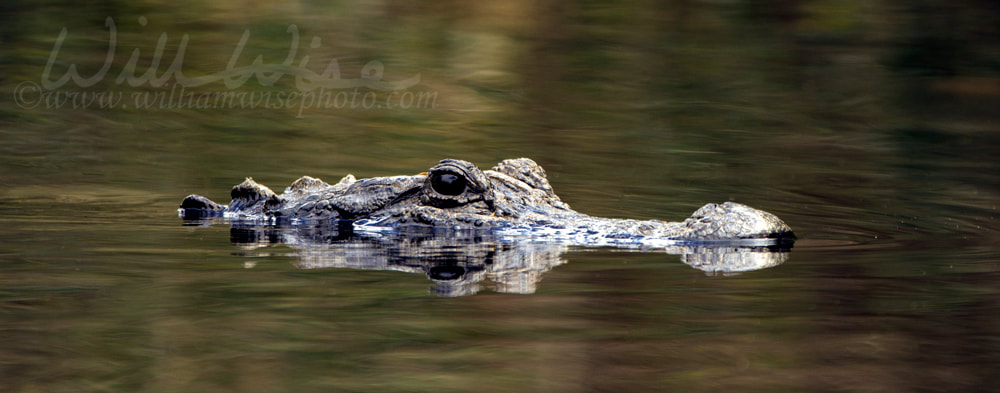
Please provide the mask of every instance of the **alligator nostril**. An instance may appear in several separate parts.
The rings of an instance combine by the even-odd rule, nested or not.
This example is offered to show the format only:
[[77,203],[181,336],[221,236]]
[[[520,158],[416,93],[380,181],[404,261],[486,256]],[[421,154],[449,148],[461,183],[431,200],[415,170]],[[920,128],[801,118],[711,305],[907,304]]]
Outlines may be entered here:
[[466,188],[466,181],[464,177],[452,173],[444,172],[434,174],[431,180],[431,185],[435,191],[443,195],[455,196],[463,193]]

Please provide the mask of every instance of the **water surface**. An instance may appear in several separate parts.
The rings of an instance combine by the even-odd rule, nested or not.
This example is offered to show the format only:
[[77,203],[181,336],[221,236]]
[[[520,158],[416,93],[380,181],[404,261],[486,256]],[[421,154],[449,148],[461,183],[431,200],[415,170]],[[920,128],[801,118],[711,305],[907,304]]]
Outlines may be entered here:
[[[997,114],[1000,94],[996,7],[986,3],[785,1],[768,6],[675,1],[652,3],[516,2],[502,6],[363,2],[335,7],[313,4],[169,3],[151,2],[99,5],[11,3],[0,10],[0,115],[0,389],[15,392],[102,392],[695,391],[823,391],[838,392],[987,391],[998,386],[1000,339],[1000,230]],[[669,253],[579,248],[560,249],[529,292],[488,285],[465,296],[443,296],[426,274],[309,265],[299,249],[281,244],[259,247],[233,243],[229,225],[184,226],[174,211],[182,197],[195,192],[221,201],[246,175],[279,191],[302,174],[335,181],[347,173],[362,177],[420,173],[447,156],[489,167],[503,159],[524,156],[541,163],[559,196],[580,212],[604,217],[681,220],[706,202],[737,201],[777,214],[800,236],[783,264],[738,274],[705,273]],[[300,36],[292,66],[308,56],[307,68],[319,72],[335,58],[343,79],[359,80],[372,60],[381,63],[385,82],[421,77],[406,93],[437,93],[433,105],[402,108],[87,107],[26,105],[23,81],[39,84],[62,28],[68,34],[49,75],[53,81],[75,64],[82,76],[96,75],[107,58],[110,16],[116,25],[117,50],[108,73],[89,87],[69,82],[50,92],[167,93],[180,82],[173,77],[163,86],[115,82],[137,48],[136,76],[150,68],[161,33],[166,35],[162,73],[187,34],[184,74],[207,75],[224,70],[245,32],[251,32],[237,65],[283,63],[291,46],[291,24]],[[220,82],[191,88],[195,92],[288,93],[297,91],[293,74],[268,85],[255,78],[231,89]]]

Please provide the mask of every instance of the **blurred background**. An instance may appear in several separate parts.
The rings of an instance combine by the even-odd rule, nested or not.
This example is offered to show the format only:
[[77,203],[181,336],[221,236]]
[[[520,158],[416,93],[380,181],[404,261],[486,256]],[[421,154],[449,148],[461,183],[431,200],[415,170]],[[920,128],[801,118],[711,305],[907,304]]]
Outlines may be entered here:
[[[1000,346],[998,239],[1000,64],[1000,5],[993,1],[740,0],[431,2],[101,1],[89,3],[9,0],[0,5],[0,252],[0,390],[16,392],[117,391],[721,391],[975,391],[997,386]],[[182,197],[195,192],[225,203],[231,186],[248,176],[279,191],[303,174],[334,181],[348,173],[361,177],[419,173],[446,157],[469,160],[485,169],[506,158],[531,157],[545,168],[556,192],[576,210],[596,216],[680,220],[705,203],[733,200],[772,212],[785,220],[801,238],[783,266],[733,277],[706,276],[668,255],[591,250],[566,254],[567,264],[547,273],[535,295],[483,294],[458,300],[427,296],[425,278],[398,273],[295,269],[287,249],[277,248],[248,271],[225,227],[183,228],[174,211]],[[295,78],[303,69],[356,85],[327,88],[334,105],[306,104]],[[220,104],[207,98],[227,93],[270,98],[265,104]],[[255,71],[240,83],[218,80],[196,86],[180,77],[241,76],[232,69]]]

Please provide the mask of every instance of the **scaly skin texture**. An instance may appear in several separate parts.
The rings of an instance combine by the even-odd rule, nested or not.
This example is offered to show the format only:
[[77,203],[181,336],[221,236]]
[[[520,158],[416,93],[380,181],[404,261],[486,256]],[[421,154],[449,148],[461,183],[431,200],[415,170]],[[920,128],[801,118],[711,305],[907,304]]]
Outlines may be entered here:
[[458,229],[491,229],[513,233],[559,238],[574,243],[599,245],[636,244],[677,241],[705,242],[744,239],[794,239],[791,229],[774,215],[737,203],[708,204],[699,209],[689,218],[681,222],[644,221],[593,217],[574,211],[555,194],[542,168],[529,158],[505,160],[486,172],[466,161],[445,159],[425,173],[409,176],[378,177],[359,180],[349,174],[334,185],[307,176],[298,179],[281,196],[249,178],[233,188],[229,205],[225,207],[197,194],[186,197],[180,205],[182,217],[189,218],[224,215],[235,220],[337,219],[350,221],[355,229],[424,227]]

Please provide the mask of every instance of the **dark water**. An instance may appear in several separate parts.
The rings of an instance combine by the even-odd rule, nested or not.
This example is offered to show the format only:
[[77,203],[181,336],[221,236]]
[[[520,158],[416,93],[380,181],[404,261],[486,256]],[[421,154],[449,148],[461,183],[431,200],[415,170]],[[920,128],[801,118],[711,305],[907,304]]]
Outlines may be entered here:
[[[522,391],[857,392],[988,391],[1000,385],[1000,242],[999,11],[994,2],[795,1],[754,2],[513,2],[492,6],[457,3],[366,2],[341,5],[202,2],[5,3],[0,9],[0,368],[0,392],[273,392]],[[182,197],[193,192],[226,201],[229,188],[247,175],[278,190],[305,173],[333,182],[348,172],[360,177],[419,173],[446,156],[490,166],[502,159],[529,156],[544,166],[557,193],[578,211],[599,216],[680,220],[706,202],[736,201],[776,213],[801,237],[782,265],[740,274],[705,274],[674,254],[574,248],[557,251],[529,294],[494,284],[460,297],[440,296],[426,274],[326,267],[293,246],[233,243],[229,226],[184,227],[174,211]],[[327,88],[333,104],[305,106],[295,98],[297,69],[321,74],[334,59],[343,85]],[[189,87],[176,72],[157,82],[128,75],[164,75],[183,47],[182,75],[232,78]],[[269,105],[209,102],[226,92],[271,97]],[[125,96],[117,105],[87,105],[85,93]],[[109,46],[109,16],[115,27],[116,50],[103,73]],[[394,91],[374,82],[402,83],[419,75],[419,82]],[[81,80],[57,83],[73,64]],[[261,72],[238,84],[238,67]],[[63,27],[67,35],[53,57]]]

